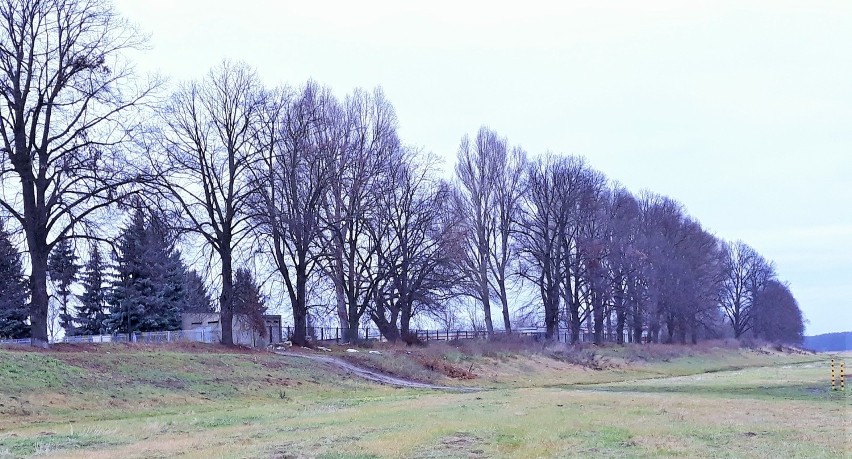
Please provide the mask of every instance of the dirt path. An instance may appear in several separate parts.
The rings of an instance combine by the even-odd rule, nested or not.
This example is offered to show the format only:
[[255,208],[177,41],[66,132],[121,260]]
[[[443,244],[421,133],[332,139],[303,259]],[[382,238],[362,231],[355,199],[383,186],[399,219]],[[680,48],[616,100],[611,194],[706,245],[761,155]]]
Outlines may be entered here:
[[376,371],[355,365],[343,359],[330,356],[316,355],[279,351],[272,351],[276,354],[290,358],[302,358],[330,365],[367,380],[398,387],[424,389],[455,392],[476,392],[484,389],[473,387],[461,387],[443,386],[424,383],[408,380],[377,372]]

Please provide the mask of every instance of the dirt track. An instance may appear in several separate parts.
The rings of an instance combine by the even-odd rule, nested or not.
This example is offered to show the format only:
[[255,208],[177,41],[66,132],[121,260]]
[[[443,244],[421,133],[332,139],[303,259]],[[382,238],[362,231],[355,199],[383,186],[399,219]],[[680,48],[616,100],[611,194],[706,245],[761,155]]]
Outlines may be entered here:
[[273,351],[274,353],[285,357],[294,358],[302,358],[322,363],[336,367],[364,379],[379,383],[399,387],[412,388],[456,392],[475,392],[483,389],[472,387],[456,387],[435,385],[408,380],[377,372],[373,370],[357,366],[337,357],[318,355],[314,355],[281,351]]

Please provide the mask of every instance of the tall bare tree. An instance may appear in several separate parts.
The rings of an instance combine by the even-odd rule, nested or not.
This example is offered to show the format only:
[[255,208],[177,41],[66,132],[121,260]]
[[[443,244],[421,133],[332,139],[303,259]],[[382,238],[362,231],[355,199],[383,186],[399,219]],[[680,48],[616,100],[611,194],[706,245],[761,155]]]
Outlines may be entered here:
[[327,198],[334,171],[334,162],[340,145],[339,128],[342,110],[329,92],[310,81],[300,92],[293,94],[281,93],[268,102],[261,145],[264,152],[262,161],[256,164],[255,178],[258,182],[256,199],[252,200],[255,229],[261,237],[261,244],[270,255],[278,272],[282,278],[290,301],[295,328],[290,340],[302,346],[307,343],[308,283],[322,256],[323,206]]
[[0,4],[0,127],[3,166],[0,172],[2,191],[0,206],[24,232],[29,258],[30,317],[33,345],[46,346],[48,341],[47,320],[48,311],[47,258],[52,248],[60,241],[93,234],[97,214],[122,197],[137,178],[127,161],[124,146],[137,124],[131,116],[156,86],[152,84],[138,85],[131,66],[122,58],[123,51],[139,48],[145,40],[117,14],[108,2],[97,0],[9,0]]
[[389,161],[387,173],[391,188],[379,196],[378,242],[379,267],[381,286],[377,291],[375,304],[369,315],[389,341],[401,338],[411,343],[410,326],[412,320],[417,313],[428,311],[434,315],[448,300],[457,277],[451,264],[454,225],[449,212],[450,185],[435,178],[433,157],[426,157],[420,163],[415,152],[406,151]]
[[613,191],[609,207],[608,216],[610,228],[610,255],[609,260],[612,291],[613,307],[616,317],[615,333],[618,344],[623,343],[628,320],[632,320],[631,314],[636,308],[639,300],[641,285],[638,280],[643,258],[638,249],[638,239],[640,211],[638,202],[629,191],[621,187],[616,187]]
[[731,324],[735,337],[740,338],[753,327],[753,306],[756,298],[767,282],[775,277],[774,266],[751,247],[740,240],[726,245],[724,253],[724,278],[721,299],[723,309]]
[[324,210],[326,258],[324,264],[324,272],[335,287],[338,318],[344,331],[344,339],[357,342],[359,324],[376,293],[380,280],[378,276],[377,197],[389,187],[384,174],[387,160],[401,149],[397,133],[397,119],[393,107],[379,88],[370,93],[358,90],[345,99],[343,116],[344,130],[342,145],[334,162],[334,172]]
[[520,216],[520,203],[524,190],[523,176],[527,164],[526,153],[521,147],[515,147],[499,162],[495,179],[495,191],[491,208],[495,214],[494,238],[489,260],[490,284],[492,290],[501,303],[504,329],[511,332],[510,308],[508,295],[510,287],[510,283],[517,272],[518,248],[516,243]]
[[252,166],[259,158],[257,131],[263,106],[263,92],[253,70],[241,63],[225,62],[212,70],[203,81],[186,84],[174,94],[163,114],[163,127],[157,138],[159,144],[151,156],[157,176],[155,192],[177,230],[198,235],[214,256],[220,270],[221,279],[219,299],[223,344],[233,344],[233,275],[236,250],[249,234],[249,200],[253,195]]
[[773,279],[768,281],[764,287],[755,298],[752,312],[753,334],[759,338],[776,342],[796,344],[801,344],[804,338],[804,325],[805,321],[797,302],[789,288],[785,283]]
[[472,143],[466,135],[462,140],[459,148],[455,170],[457,183],[456,206],[466,228],[467,239],[461,265],[462,271],[465,275],[468,294],[480,303],[488,333],[493,334],[493,322],[491,314],[491,298],[497,298],[501,303],[504,329],[511,330],[508,295],[510,277],[517,271],[510,265],[517,259],[514,242],[519,216],[519,203],[524,183],[522,177],[526,167],[526,153],[520,148],[511,149],[506,139],[486,127],[481,127]]
[[539,291],[544,313],[544,321],[547,339],[557,338],[562,286],[565,275],[563,260],[563,252],[565,245],[561,242],[568,223],[568,204],[566,200],[566,181],[570,175],[571,162],[561,157],[546,156],[530,163],[527,168],[523,212],[519,236],[520,252],[524,259],[520,272],[523,277],[533,283]]

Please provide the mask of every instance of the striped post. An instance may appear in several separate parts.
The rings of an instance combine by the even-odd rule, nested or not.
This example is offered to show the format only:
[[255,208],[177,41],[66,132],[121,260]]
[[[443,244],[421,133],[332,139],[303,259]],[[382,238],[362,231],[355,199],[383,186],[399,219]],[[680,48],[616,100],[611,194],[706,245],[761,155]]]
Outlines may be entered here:
[[835,377],[835,363],[834,359],[831,359],[831,387],[832,391],[836,390]]

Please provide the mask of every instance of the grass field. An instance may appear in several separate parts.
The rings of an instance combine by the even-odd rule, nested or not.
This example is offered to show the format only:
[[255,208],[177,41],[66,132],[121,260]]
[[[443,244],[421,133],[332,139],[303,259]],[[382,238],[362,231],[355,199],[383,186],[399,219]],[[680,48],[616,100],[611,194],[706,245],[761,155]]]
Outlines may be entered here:
[[[385,457],[421,458],[556,457],[851,457],[852,404],[846,394],[829,391],[828,355],[806,355],[763,349],[649,347],[612,347],[561,352],[542,348],[482,352],[443,345],[413,351],[405,348],[382,348],[382,355],[360,353],[352,358],[364,364],[442,384],[484,387],[482,392],[456,393],[394,388],[368,383],[306,360],[212,346],[140,347],[106,345],[99,347],[67,347],[41,352],[0,349],[0,457],[187,457],[362,458]],[[455,379],[445,376],[447,366],[471,371],[475,379]]]

